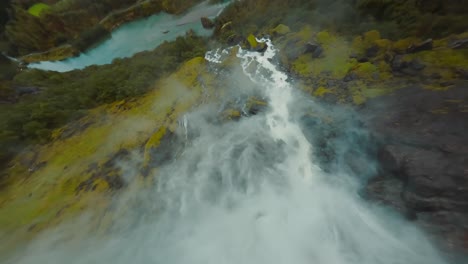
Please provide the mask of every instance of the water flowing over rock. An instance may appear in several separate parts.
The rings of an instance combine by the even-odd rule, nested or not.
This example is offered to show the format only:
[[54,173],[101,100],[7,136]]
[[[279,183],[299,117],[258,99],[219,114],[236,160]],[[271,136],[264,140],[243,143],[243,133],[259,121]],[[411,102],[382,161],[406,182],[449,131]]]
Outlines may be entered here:
[[[71,228],[65,225],[30,244],[26,254],[18,255],[11,263],[180,263],[286,263],[387,264],[438,264],[445,263],[423,233],[405,220],[388,211],[370,204],[359,196],[360,186],[367,171],[374,169],[373,160],[366,155],[368,144],[367,134],[358,122],[351,122],[352,112],[348,109],[327,109],[295,90],[286,73],[280,72],[274,62],[277,58],[277,51],[269,39],[255,39],[267,46],[262,53],[240,48],[236,55],[240,62],[240,71],[226,73],[228,82],[237,92],[222,97],[261,94],[268,104],[262,111],[250,116],[227,122],[217,123],[215,106],[205,105],[184,116],[177,134],[187,139],[185,148],[150,175],[154,182],[141,189],[129,189],[114,200],[115,204],[107,213],[114,216],[103,235],[96,232],[83,236],[87,221],[83,218],[84,226],[78,219]],[[224,75],[218,68],[229,51],[208,52],[205,58],[219,76]],[[326,167],[317,157],[328,149],[317,142],[335,147]],[[74,239],[68,240],[75,230],[79,230]],[[106,227],[104,217],[99,224]],[[349,145],[343,142],[355,142]]]

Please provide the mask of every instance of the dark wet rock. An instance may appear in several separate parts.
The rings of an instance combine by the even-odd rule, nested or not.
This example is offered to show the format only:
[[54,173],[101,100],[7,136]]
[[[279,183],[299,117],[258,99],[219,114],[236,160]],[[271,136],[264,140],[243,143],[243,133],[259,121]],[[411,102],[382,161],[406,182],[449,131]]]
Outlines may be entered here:
[[451,48],[455,49],[459,49],[468,48],[468,39],[460,39],[462,40],[457,40],[450,43],[449,46]]
[[371,48],[366,49],[365,54],[366,57],[371,58],[372,58],[378,55],[379,51],[379,47],[374,45],[375,46],[369,47]]
[[408,66],[412,69],[416,71],[420,71],[424,69],[426,66],[420,61],[422,60],[416,59],[413,60],[408,63]]
[[356,73],[352,72],[348,74],[344,77],[343,81],[345,82],[349,82],[357,79],[358,77]]
[[369,58],[367,57],[361,57],[357,58],[357,60],[360,64],[361,63],[369,62]]
[[232,45],[237,45],[243,42],[245,39],[241,36],[234,34],[230,35],[227,39],[227,44]]
[[468,80],[468,70],[466,69],[459,68],[455,70],[455,72],[459,77],[463,79]]
[[318,58],[322,56],[323,52],[323,48],[318,44],[314,42],[307,42],[304,48],[304,52],[302,53],[311,53],[313,58]]
[[399,212],[404,215],[411,216],[408,218],[414,218],[413,214],[409,213],[403,200],[401,194],[401,189],[405,188],[402,181],[393,177],[385,176],[378,176],[370,179],[366,187],[366,193],[369,198],[385,205],[389,205],[395,209]]
[[121,162],[129,159],[130,153],[127,149],[121,149],[111,156],[104,164],[100,165],[96,163],[90,164],[86,172],[92,175],[89,178],[82,182],[76,187],[75,191],[78,193],[83,191],[86,192],[95,191],[97,187],[96,181],[103,181],[107,183],[109,190],[116,191],[121,189],[126,186],[126,182],[124,180],[122,176],[121,168],[118,164]]
[[[461,84],[458,84],[446,91],[436,91],[426,90],[415,87],[402,89],[391,95],[369,100],[366,105],[361,111],[366,117],[366,123],[374,135],[381,144],[377,156],[381,167],[380,176],[369,182],[367,189],[369,197],[394,207],[416,221],[437,237],[452,244],[446,247],[462,249],[464,244],[459,234],[464,234],[466,230],[466,224],[461,224],[460,219],[468,219],[468,138],[465,133],[468,129],[468,113],[465,107],[468,103],[468,90]],[[441,215],[444,220],[439,222]]]
[[40,92],[40,88],[32,86],[27,86],[29,87],[16,87],[15,90],[18,96],[28,95],[35,94],[36,94]]
[[413,44],[408,47],[407,52],[410,53],[414,53],[427,50],[432,50],[433,46],[433,41],[432,39],[428,39],[418,44]]
[[403,56],[401,55],[396,55],[391,62],[391,66],[393,71],[400,71],[405,68],[407,67],[407,62],[403,60]]
[[439,85],[443,87],[446,87],[451,86],[455,84],[453,81],[442,81],[444,82],[440,82]]
[[203,28],[207,29],[211,29],[215,26],[214,22],[210,19],[206,17],[201,17],[201,19],[200,17],[201,23],[203,27]]
[[426,67],[419,59],[415,59],[408,62],[404,60],[402,55],[396,55],[391,62],[391,67],[393,72],[398,74],[405,75],[413,76],[417,75]]

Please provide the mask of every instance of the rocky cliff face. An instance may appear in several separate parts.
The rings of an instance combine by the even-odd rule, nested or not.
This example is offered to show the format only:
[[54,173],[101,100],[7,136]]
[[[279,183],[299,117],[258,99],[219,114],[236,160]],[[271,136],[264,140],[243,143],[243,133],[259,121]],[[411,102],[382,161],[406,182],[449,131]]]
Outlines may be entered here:
[[427,230],[438,237],[442,237],[446,247],[459,249],[467,246],[468,224],[468,141],[466,134],[468,127],[468,95],[466,83],[457,85],[446,91],[431,91],[414,87],[403,89],[391,95],[381,97],[370,101],[362,111],[368,118],[367,123],[380,142],[379,161],[382,167],[379,176],[371,180],[366,188],[371,198],[390,205],[406,215],[410,219],[419,223]]

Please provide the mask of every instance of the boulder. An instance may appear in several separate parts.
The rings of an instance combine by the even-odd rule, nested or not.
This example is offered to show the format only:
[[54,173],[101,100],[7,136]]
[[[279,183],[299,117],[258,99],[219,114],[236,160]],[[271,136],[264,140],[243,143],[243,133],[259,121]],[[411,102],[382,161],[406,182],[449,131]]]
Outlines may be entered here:
[[322,56],[323,52],[323,48],[318,44],[314,42],[308,42],[307,44],[306,42],[304,49],[304,53],[311,53],[313,58],[318,58]]
[[415,44],[411,44],[407,49],[407,53],[414,53],[427,50],[432,50],[433,46],[433,41],[432,39],[428,39],[420,43]]
[[462,40],[457,40],[452,42],[449,46],[454,49],[459,49],[468,48],[468,39],[460,39]]
[[200,20],[201,18],[201,23],[203,27],[203,28],[207,29],[211,29],[215,26],[214,22],[210,19],[206,17],[201,17]]

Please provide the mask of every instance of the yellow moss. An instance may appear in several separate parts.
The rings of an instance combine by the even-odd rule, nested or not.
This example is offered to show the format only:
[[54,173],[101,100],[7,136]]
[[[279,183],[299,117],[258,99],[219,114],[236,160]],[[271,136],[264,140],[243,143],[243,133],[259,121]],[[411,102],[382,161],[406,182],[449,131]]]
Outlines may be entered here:
[[391,49],[392,47],[392,42],[390,40],[386,39],[379,39],[374,42],[380,50],[386,51]]
[[441,67],[460,68],[464,68],[468,69],[468,50],[464,49],[452,49],[446,48],[448,49],[442,49],[423,51],[417,53],[405,55],[404,60],[420,59],[424,63],[434,66]]
[[44,3],[36,3],[28,9],[28,13],[36,17],[39,17],[43,11],[50,9],[50,6]]
[[301,28],[301,30],[295,34],[294,33],[294,37],[300,41],[305,42],[310,41],[313,35],[313,30],[311,26],[308,25]]
[[351,46],[353,51],[358,55],[364,55],[367,49],[376,46],[379,48],[379,54],[383,54],[387,50],[391,49],[391,41],[390,41],[386,39],[381,39],[380,33],[376,30],[372,30],[372,31],[367,32],[362,36],[358,36],[353,39],[352,44]]
[[271,32],[272,34],[283,35],[287,34],[291,32],[289,27],[283,24],[279,24],[278,26],[271,30]]
[[359,105],[363,104],[366,100],[364,96],[361,93],[357,92],[353,94],[352,97],[353,102],[355,105]]
[[360,63],[355,66],[353,71],[361,78],[372,78],[375,73],[378,73],[377,67],[371,63],[369,62],[363,62],[365,63]]
[[240,118],[241,116],[241,112],[239,110],[235,109],[226,109],[222,114],[223,118],[229,120],[235,120]]
[[410,45],[420,42],[420,39],[412,37],[408,38],[407,38],[399,40],[393,43],[393,49],[397,52],[402,53],[406,52],[406,51]]
[[314,91],[313,95],[317,97],[321,97],[328,93],[332,93],[332,91],[328,89],[327,89],[324,87],[319,87],[318,89]]
[[[104,212],[109,200],[104,191],[108,189],[108,183],[102,180],[96,180],[96,191],[76,193],[78,185],[91,177],[88,169],[92,164],[105,162],[122,148],[129,149],[138,148],[146,142],[149,146],[157,144],[159,136],[154,135],[154,131],[163,125],[168,128],[176,123],[179,116],[190,109],[200,98],[201,91],[200,84],[196,81],[201,78],[204,82],[205,90],[209,93],[214,90],[213,79],[204,69],[205,62],[203,58],[196,58],[184,64],[177,73],[157,83],[157,88],[135,102],[119,102],[91,110],[87,116],[67,127],[57,130],[55,134],[56,141],[36,149],[38,154],[35,164],[44,164],[42,168],[38,168],[32,171],[21,163],[21,154],[12,162],[18,164],[7,171],[10,181],[0,194],[0,232],[15,232],[15,240],[21,240],[34,234],[27,230],[33,225],[35,232],[57,224],[75,215],[81,210],[91,210],[95,212]],[[65,139],[60,138],[61,132],[68,129],[75,129],[74,133]],[[79,130],[84,124],[87,129]]]
[[[329,38],[324,38],[330,41],[327,46],[324,46],[324,50],[325,56],[318,58],[312,58],[312,54],[306,54],[299,56],[296,60],[292,62],[292,67],[293,71],[302,76],[314,76],[316,77],[324,73],[330,73],[332,78],[344,78],[351,68],[357,64],[356,59],[349,59],[350,51],[349,44],[343,39],[332,36]],[[326,35],[329,33],[325,33],[322,35]]]
[[364,44],[364,40],[362,36],[358,36],[354,38],[351,45],[352,50],[357,54],[354,55],[360,55],[360,56],[364,54],[366,49],[365,45]]
[[448,40],[446,37],[445,39],[441,39],[435,40],[433,42],[433,48],[437,48],[446,47],[448,46]]
[[362,91],[362,95],[366,98],[372,98],[380,96],[391,93],[392,91],[392,89],[386,88],[370,88],[368,89],[363,89]]
[[264,101],[256,98],[257,97],[249,97],[246,103],[246,108],[249,109],[250,109],[256,106],[263,107],[267,106],[267,102]]
[[259,44],[254,35],[252,34],[250,34],[247,38],[247,40],[251,48],[256,49]]
[[388,64],[384,61],[379,61],[377,65],[378,70],[379,74],[379,79],[382,80],[387,80],[393,77],[392,70],[389,64]]
[[[426,76],[438,75],[444,80],[451,80],[457,77],[456,69],[463,69],[468,70],[468,50],[462,49],[439,48],[439,49],[424,51],[412,54],[408,54],[403,57],[403,60],[408,62],[417,59],[421,61],[426,67],[423,69],[422,73]],[[428,89],[444,90],[447,88],[440,87],[436,84],[426,85]]]
[[317,33],[316,38],[317,42],[323,45],[330,45],[331,43],[336,42],[336,37],[332,35],[327,31],[322,31]]
[[364,34],[364,41],[368,43],[374,43],[381,38],[380,33],[376,30],[372,30],[365,33]]
[[158,147],[160,143],[162,138],[163,138],[167,131],[166,127],[162,126],[164,127],[159,128],[149,139],[145,145],[144,159],[145,165],[149,162],[150,158],[150,151],[154,148]]

